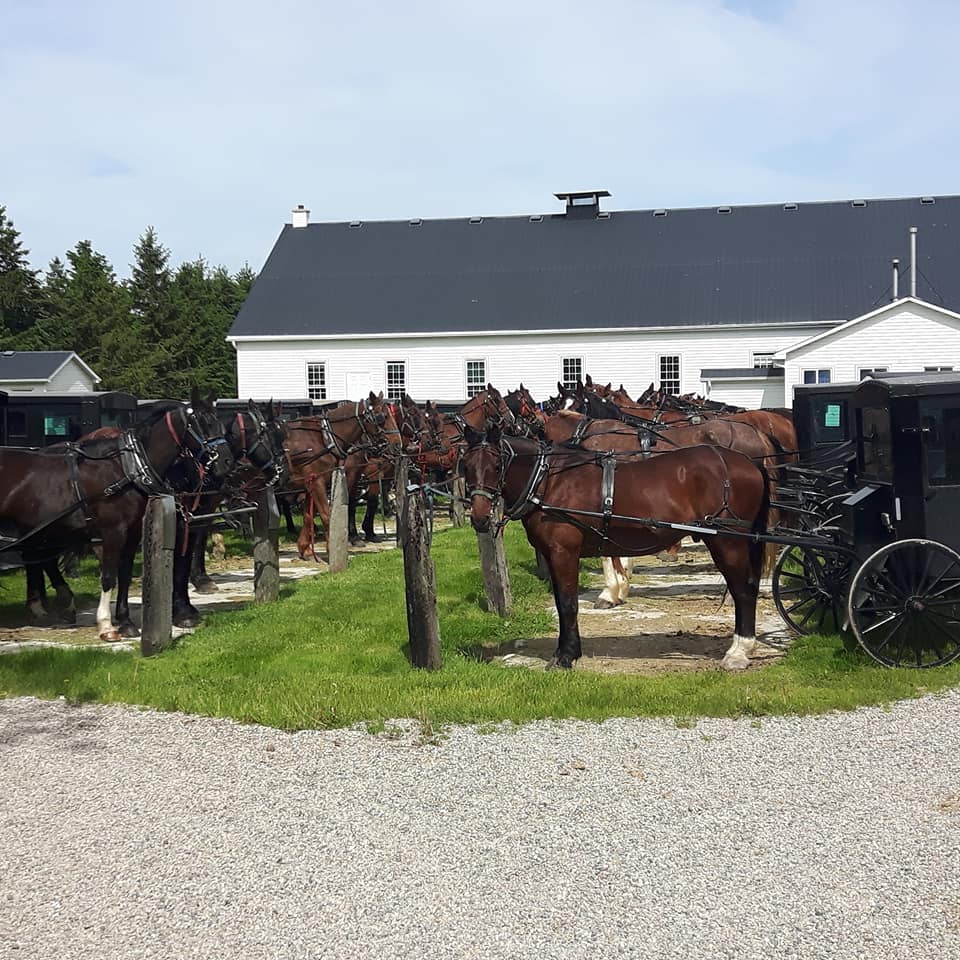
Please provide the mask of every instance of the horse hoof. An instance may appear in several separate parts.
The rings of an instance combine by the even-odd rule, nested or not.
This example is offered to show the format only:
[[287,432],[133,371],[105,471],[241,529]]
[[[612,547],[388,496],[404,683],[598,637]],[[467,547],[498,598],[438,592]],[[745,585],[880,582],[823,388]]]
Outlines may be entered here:
[[614,604],[608,600],[604,599],[598,599],[594,604],[594,609],[608,609],[613,608]]
[[721,664],[722,669],[729,672],[741,672],[745,670],[749,667],[749,661],[747,657],[743,655],[737,656],[728,656],[723,657]]
[[118,630],[121,637],[125,639],[136,639],[140,637],[140,630],[132,621],[128,621],[119,625]]
[[349,544],[352,546],[361,546],[365,544],[365,540],[359,536],[353,536],[349,538]]
[[568,661],[564,658],[553,657],[547,662],[546,669],[547,671],[551,671],[559,669],[566,670],[571,670],[573,666],[572,662]]
[[75,624],[77,620],[77,613],[75,609],[65,609],[57,611],[57,617],[60,622],[70,624]]
[[213,594],[219,592],[219,588],[215,582],[212,579],[208,578],[193,583],[194,591],[200,594]]
[[664,563],[675,563],[679,562],[679,558],[675,555],[668,553],[662,552],[657,554],[657,559]]
[[99,637],[101,641],[109,643],[120,642],[122,638],[119,631],[115,628],[111,628],[100,632]]
[[375,533],[365,534],[365,541],[369,543],[380,543],[384,541],[383,537]]
[[174,613],[173,620],[174,625],[181,628],[192,628],[200,625],[202,617],[197,609],[190,607]]

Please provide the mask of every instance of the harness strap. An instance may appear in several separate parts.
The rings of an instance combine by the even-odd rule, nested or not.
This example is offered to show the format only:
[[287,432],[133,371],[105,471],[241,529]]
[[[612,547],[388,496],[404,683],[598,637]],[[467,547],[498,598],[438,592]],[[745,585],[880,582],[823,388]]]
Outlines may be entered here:
[[601,463],[602,468],[601,491],[601,507],[603,518],[603,535],[606,540],[610,520],[613,510],[616,463],[615,456],[610,452],[603,456]]
[[241,442],[241,453],[244,454],[248,453],[246,440],[245,421],[242,413],[238,412],[236,415]]

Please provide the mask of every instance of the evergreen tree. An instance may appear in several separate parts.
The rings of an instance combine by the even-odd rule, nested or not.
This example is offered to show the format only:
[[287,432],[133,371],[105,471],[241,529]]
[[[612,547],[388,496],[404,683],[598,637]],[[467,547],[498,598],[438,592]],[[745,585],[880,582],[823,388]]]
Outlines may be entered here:
[[0,346],[10,349],[25,348],[32,339],[34,326],[43,315],[44,309],[42,289],[36,272],[30,269],[27,257],[28,251],[22,247],[19,233],[7,216],[5,207],[0,204]]
[[33,340],[32,349],[45,350],[74,350],[74,336],[67,317],[63,309],[69,278],[65,264],[59,257],[55,257],[50,263],[43,281],[43,298],[45,306],[44,314],[33,328]]

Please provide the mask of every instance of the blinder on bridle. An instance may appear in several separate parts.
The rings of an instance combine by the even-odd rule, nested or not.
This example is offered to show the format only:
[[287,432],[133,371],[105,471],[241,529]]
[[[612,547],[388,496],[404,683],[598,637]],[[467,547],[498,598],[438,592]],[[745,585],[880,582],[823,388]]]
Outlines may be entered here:
[[[216,420],[217,433],[209,436],[200,423],[199,418],[192,405],[185,405],[177,409],[182,413],[184,421],[184,434],[182,438],[177,433],[172,424],[172,411],[166,412],[166,420],[169,432],[177,445],[181,450],[188,452],[199,465],[202,471],[211,471],[218,475],[223,475],[229,471],[233,465],[233,459],[221,424]],[[191,450],[187,443],[188,439],[192,440],[195,448]]]
[[[282,465],[278,460],[274,448],[269,439],[269,428],[266,420],[258,408],[252,407],[245,411],[239,411],[236,415],[236,424],[240,439],[241,454],[245,456],[255,468],[265,474],[272,470],[272,476],[268,476],[265,481],[268,488],[276,485],[280,480],[282,473]],[[253,442],[248,444],[244,416],[249,416],[255,429]]]

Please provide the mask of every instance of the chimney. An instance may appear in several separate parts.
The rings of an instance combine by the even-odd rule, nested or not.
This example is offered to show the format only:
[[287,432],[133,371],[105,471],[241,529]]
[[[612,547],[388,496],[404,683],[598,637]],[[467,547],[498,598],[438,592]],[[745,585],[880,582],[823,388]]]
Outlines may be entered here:
[[[600,198],[611,196],[607,190],[590,190],[588,191],[555,193],[556,198],[566,202],[566,209],[565,214],[568,219],[593,219],[600,216]],[[603,216],[608,217],[609,213]]]
[[306,227],[309,223],[309,217],[310,211],[302,204],[298,204],[292,211],[292,227],[297,228]]
[[899,299],[899,259],[892,259],[892,301]]
[[918,228],[912,225],[909,229],[910,237],[910,296],[916,299],[917,293],[917,238]]

